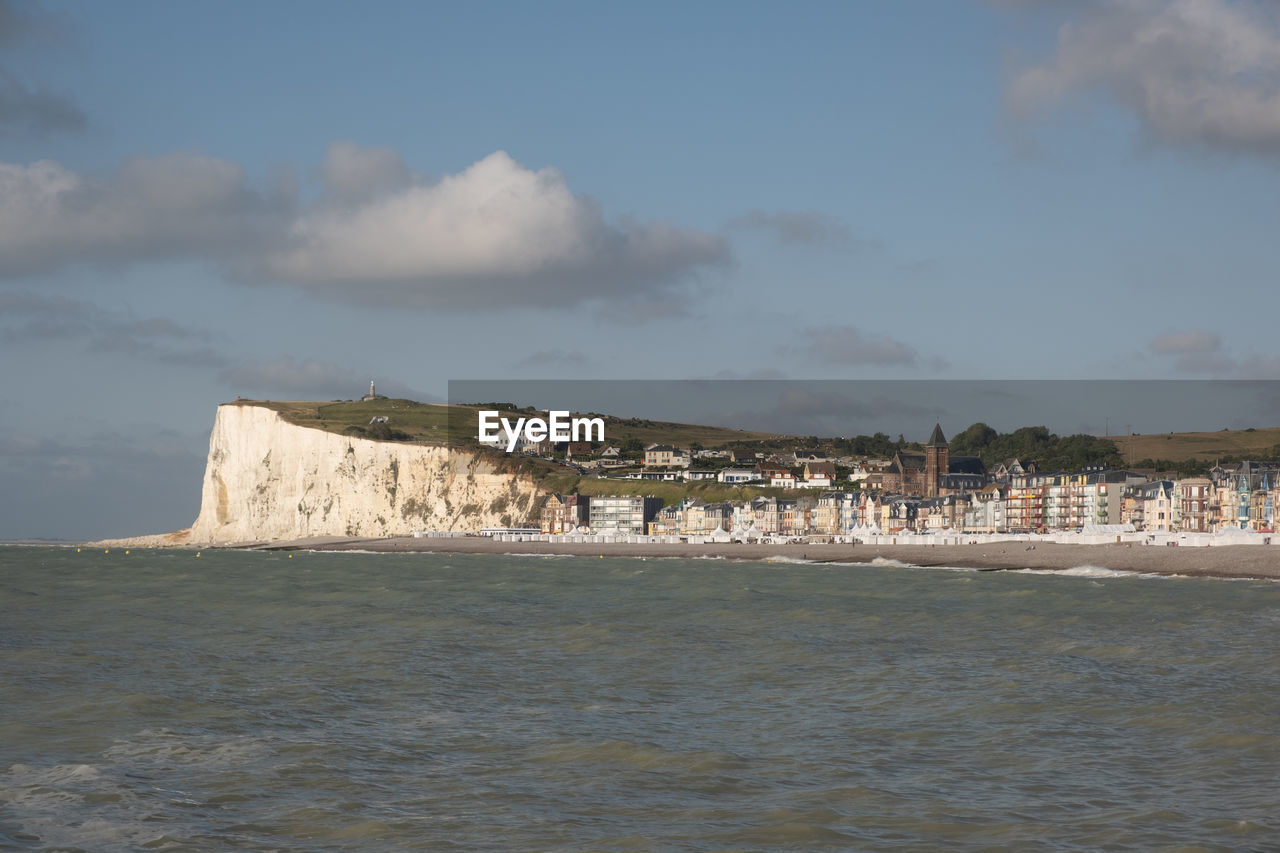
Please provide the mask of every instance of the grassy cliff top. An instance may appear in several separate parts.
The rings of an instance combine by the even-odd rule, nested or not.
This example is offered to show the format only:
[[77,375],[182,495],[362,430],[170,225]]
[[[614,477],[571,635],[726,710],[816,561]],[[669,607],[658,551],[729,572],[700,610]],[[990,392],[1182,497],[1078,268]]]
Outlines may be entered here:
[[[484,407],[421,403],[405,399],[380,397],[369,401],[337,401],[333,402],[236,400],[233,405],[261,406],[277,411],[288,423],[340,434],[357,434],[356,429],[369,434],[370,422],[377,417],[386,417],[390,435],[370,434],[366,437],[454,446],[476,446],[477,410]],[[792,438],[779,434],[640,419],[626,419],[592,413],[577,413],[604,418],[606,443],[619,446],[633,437],[645,445],[661,443],[688,448],[694,441],[708,448],[737,444]],[[545,416],[545,411],[525,409],[501,413],[513,421],[516,417]]]
[[[260,401],[240,399],[230,405],[260,406],[276,411],[285,421],[295,425],[340,434],[354,434],[367,433],[373,418],[386,417],[392,440],[413,441],[436,445],[475,444],[473,409],[465,417],[453,407],[438,404],[422,403],[405,399],[379,397],[370,401]],[[380,436],[364,435],[375,439]],[[468,426],[464,432],[464,420]]]

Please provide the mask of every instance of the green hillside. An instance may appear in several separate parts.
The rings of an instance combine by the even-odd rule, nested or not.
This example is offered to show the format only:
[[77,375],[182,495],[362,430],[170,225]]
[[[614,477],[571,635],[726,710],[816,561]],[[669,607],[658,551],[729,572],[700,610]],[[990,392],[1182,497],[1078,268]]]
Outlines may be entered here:
[[[421,403],[404,399],[382,397],[369,401],[345,401],[325,402],[237,400],[235,404],[263,406],[278,412],[289,423],[331,432],[385,440],[413,441],[437,445],[476,446],[477,411],[481,408],[504,408],[503,415],[513,420],[517,417],[545,416],[545,412],[533,408],[517,409],[504,404],[469,406]],[[711,448],[760,442],[794,444],[795,436],[641,419],[624,419],[596,413],[577,413],[587,416],[604,418],[607,443],[621,446],[632,439],[644,446],[657,443],[671,444],[686,448],[695,443]],[[386,424],[370,424],[375,417],[388,417]]]

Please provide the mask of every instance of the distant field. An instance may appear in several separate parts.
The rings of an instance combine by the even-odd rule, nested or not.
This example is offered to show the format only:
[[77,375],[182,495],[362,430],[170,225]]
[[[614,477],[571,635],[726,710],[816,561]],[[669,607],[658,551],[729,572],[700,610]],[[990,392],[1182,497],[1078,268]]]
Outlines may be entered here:
[[1154,434],[1109,436],[1127,462],[1134,462],[1144,459],[1162,459],[1178,461],[1194,458],[1202,461],[1222,458],[1269,454],[1280,442],[1280,428],[1261,428],[1249,430],[1224,430],[1213,432]]

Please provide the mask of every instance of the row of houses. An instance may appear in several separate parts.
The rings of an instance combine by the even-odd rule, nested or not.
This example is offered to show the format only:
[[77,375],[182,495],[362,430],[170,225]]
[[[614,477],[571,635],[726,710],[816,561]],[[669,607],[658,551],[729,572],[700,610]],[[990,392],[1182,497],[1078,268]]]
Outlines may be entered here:
[[1012,476],[1007,484],[990,483],[977,489],[927,497],[868,490],[824,490],[815,496],[793,498],[761,497],[745,501],[709,502],[693,497],[667,507],[656,497],[550,495],[542,508],[540,531],[548,534],[589,533],[707,536],[719,531],[753,530],[763,537],[846,536],[861,531],[894,532],[951,531],[969,533],[1043,532],[1115,527],[1155,533],[1215,532],[1230,528],[1273,532],[1280,500],[1280,463],[1246,462],[1230,469],[1214,468],[1209,477],[1149,481],[1139,473],[1113,469],[1060,473],[1023,473]]

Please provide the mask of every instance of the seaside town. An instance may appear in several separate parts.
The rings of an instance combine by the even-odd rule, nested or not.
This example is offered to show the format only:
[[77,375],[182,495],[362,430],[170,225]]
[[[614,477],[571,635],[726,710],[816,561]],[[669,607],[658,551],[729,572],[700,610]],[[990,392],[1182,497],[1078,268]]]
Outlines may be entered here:
[[551,494],[541,507],[540,527],[492,533],[544,537],[659,537],[667,541],[736,542],[866,542],[876,544],[955,544],[1013,537],[1053,536],[1081,543],[1121,542],[1164,545],[1270,544],[1280,492],[1280,461],[1248,461],[1211,467],[1206,476],[1159,480],[1139,471],[1099,467],[1068,471],[1038,470],[1035,463],[1010,457],[988,468],[978,456],[953,456],[941,426],[937,424],[921,452],[897,451],[891,458],[831,457],[814,449],[768,454],[762,451],[685,448],[656,444],[644,448],[642,461],[626,462],[619,447],[571,443],[563,454],[583,471],[626,479],[695,482],[708,479],[723,484],[812,492],[793,497],[763,496],[747,500],[711,502],[692,496],[664,506],[663,498],[640,495]]

